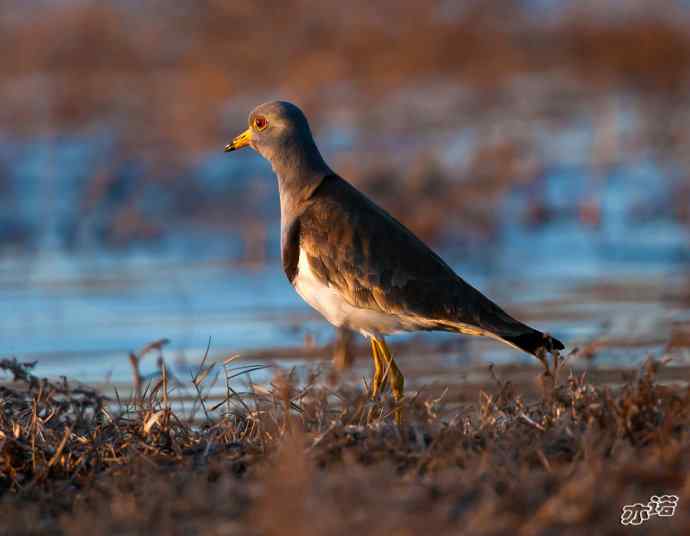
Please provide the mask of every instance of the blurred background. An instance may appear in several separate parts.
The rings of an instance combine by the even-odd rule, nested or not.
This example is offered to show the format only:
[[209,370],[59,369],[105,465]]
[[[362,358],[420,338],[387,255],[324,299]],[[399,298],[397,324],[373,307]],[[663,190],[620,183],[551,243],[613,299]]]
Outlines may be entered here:
[[[279,360],[289,366],[331,356],[335,331],[298,299],[280,268],[278,195],[270,166],[250,150],[226,155],[222,147],[245,127],[249,110],[274,97],[295,102],[307,112],[320,147],[330,165],[428,241],[469,281],[517,315],[580,349],[571,362],[582,367],[636,366],[649,354],[687,364],[690,342],[690,2],[516,0],[352,2],[291,0],[280,2],[27,0],[0,4],[0,252],[0,355],[38,361],[38,374],[65,375],[92,382],[129,378],[127,354],[154,339],[167,337],[178,368],[200,360],[210,339],[212,359],[236,352],[255,360]],[[404,369],[429,380],[453,366],[479,362],[532,363],[530,357],[481,339],[427,333],[396,338]]]

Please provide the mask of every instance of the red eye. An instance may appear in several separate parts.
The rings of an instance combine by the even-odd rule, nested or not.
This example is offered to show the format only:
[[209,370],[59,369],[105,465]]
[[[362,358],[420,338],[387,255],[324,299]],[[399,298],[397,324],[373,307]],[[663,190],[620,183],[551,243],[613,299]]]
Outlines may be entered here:
[[268,122],[266,118],[260,116],[255,118],[254,123],[256,130],[260,131],[266,128],[268,124]]

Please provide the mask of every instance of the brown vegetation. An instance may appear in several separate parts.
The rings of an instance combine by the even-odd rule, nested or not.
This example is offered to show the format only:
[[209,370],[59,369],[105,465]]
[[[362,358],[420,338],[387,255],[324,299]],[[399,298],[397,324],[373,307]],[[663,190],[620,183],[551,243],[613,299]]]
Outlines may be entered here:
[[[542,394],[531,401],[522,397],[510,383],[495,379],[474,402],[453,403],[421,393],[404,402],[405,424],[399,428],[392,424],[390,401],[374,405],[357,389],[329,390],[312,378],[299,388],[289,376],[277,375],[269,392],[228,393],[222,417],[212,412],[199,389],[200,419],[191,419],[171,409],[164,380],[137,401],[106,400],[92,390],[36,379],[27,367],[5,359],[0,368],[13,373],[16,381],[0,390],[0,513],[2,534],[347,534],[507,534],[619,533],[622,505],[648,501],[653,494],[677,494],[681,501],[674,517],[649,519],[646,529],[667,534],[686,534],[690,525],[687,503],[690,499],[690,393],[686,387],[666,387],[655,382],[656,364],[650,362],[641,373],[618,388],[596,387],[559,366],[554,377],[544,377]],[[201,369],[196,382],[201,386],[207,374]]]

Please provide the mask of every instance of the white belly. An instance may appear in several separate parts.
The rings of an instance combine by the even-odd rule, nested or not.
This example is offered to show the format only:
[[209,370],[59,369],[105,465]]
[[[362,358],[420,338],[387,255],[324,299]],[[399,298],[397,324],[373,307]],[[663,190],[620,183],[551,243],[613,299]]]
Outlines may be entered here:
[[299,295],[311,306],[322,314],[332,325],[346,327],[360,332],[366,336],[379,336],[409,329],[404,320],[397,316],[369,309],[358,308],[348,304],[335,288],[325,285],[314,276],[305,253],[300,249],[297,274],[293,280],[293,284]]

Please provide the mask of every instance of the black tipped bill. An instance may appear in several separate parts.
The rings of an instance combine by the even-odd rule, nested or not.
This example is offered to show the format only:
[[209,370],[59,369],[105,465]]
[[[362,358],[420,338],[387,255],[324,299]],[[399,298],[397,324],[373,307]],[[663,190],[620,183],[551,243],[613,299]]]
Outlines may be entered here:
[[231,143],[226,145],[223,152],[231,152],[240,149],[249,145],[251,141],[252,137],[252,133],[251,129],[248,129],[233,139]]

